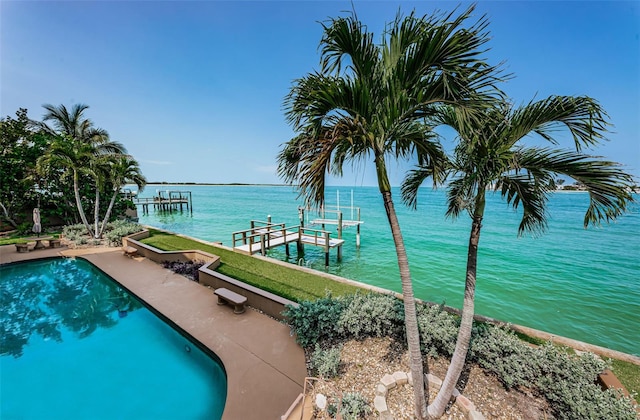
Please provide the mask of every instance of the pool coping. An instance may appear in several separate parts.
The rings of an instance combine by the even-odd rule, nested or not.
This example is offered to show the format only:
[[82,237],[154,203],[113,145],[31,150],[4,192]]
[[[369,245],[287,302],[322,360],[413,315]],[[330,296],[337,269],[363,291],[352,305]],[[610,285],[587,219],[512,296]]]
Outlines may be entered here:
[[250,308],[243,314],[234,314],[232,308],[218,305],[213,291],[142,257],[126,257],[120,249],[108,248],[71,249],[65,248],[47,249],[18,254],[13,245],[0,246],[0,264],[60,256],[65,257],[80,257],[92,263],[217,355],[223,364],[227,375],[227,398],[223,415],[223,420],[248,419],[279,419],[303,390],[306,368],[304,352],[291,335],[288,326]]

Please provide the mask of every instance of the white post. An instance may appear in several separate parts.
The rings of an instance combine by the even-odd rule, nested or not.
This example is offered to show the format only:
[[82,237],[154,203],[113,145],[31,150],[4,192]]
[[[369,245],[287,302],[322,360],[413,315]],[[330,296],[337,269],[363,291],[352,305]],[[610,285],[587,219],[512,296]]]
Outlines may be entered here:
[[351,220],[353,220],[353,211],[354,207],[353,198],[353,190],[351,190]]
[[[360,223],[357,224],[356,243],[356,245],[359,249],[360,245]],[[358,209],[358,221],[360,221],[360,209]]]
[[340,201],[339,190],[336,191],[337,195],[337,210],[339,213],[340,209]]

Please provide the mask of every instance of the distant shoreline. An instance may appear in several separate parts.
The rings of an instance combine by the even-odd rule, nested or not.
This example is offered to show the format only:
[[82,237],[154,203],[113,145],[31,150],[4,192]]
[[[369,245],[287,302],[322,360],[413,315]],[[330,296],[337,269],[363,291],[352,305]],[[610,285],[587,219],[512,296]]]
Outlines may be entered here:
[[[146,186],[157,185],[165,185],[188,186],[231,186],[264,187],[291,187],[295,188],[298,187],[287,184],[264,183],[211,183],[189,182],[176,182],[156,181],[154,182],[148,182]],[[563,188],[558,188],[553,191],[557,192],[589,192],[583,189],[575,188],[572,186],[566,186]],[[377,187],[376,185],[364,186],[366,185],[356,186],[338,186],[326,185],[329,187],[343,187],[347,188],[370,187]],[[632,188],[632,192],[636,194],[640,193],[640,186]],[[398,188],[401,186],[392,186]]]
[[145,185],[174,185],[187,186],[191,185],[196,186],[266,186],[281,187],[290,186],[287,184],[270,184],[248,183],[208,183],[186,182],[149,182]]

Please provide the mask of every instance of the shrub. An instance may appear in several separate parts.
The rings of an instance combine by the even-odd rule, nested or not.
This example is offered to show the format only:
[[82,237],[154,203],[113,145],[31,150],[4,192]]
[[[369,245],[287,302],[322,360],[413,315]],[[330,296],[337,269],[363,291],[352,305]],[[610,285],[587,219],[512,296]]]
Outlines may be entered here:
[[423,350],[432,357],[439,355],[451,356],[454,350],[458,331],[458,322],[456,317],[443,310],[442,306],[417,305],[417,319]]
[[[365,398],[360,394],[356,392],[346,392],[342,398],[340,413],[344,420],[355,420],[361,418],[365,418],[371,412],[371,408]],[[338,410],[336,404],[330,404],[327,409],[328,414],[333,418],[336,416]]]
[[108,242],[109,246],[122,246],[122,237],[141,231],[142,227],[136,223],[124,220],[116,220],[118,221],[111,222],[106,225],[104,235]]
[[598,385],[591,383],[579,385],[567,380],[561,380],[556,382],[544,380],[540,385],[544,385],[544,395],[554,409],[556,418],[567,420],[582,420],[586,419],[601,420],[615,419],[620,420],[634,420],[638,417],[631,399],[623,397],[618,390],[611,389],[604,391]]
[[315,350],[311,356],[310,360],[312,369],[316,371],[317,375],[324,378],[333,378],[338,376],[341,362],[341,346],[335,346],[326,350],[321,348],[319,344],[315,344]]
[[188,261],[184,262],[178,261],[163,261],[162,263],[163,267],[172,270],[174,273],[182,275],[194,281],[198,281],[199,277],[199,268],[206,263],[202,261]]
[[73,225],[63,226],[62,234],[67,238],[73,237],[76,238],[84,235],[87,233],[86,228],[83,224],[77,224]]
[[[475,323],[473,330],[468,360],[476,363],[489,372],[494,373],[506,388],[520,387],[529,389],[542,395],[547,399],[557,418],[570,420],[579,419],[636,419],[636,413],[633,401],[629,398],[622,398],[617,391],[602,391],[595,383],[596,376],[605,368],[605,362],[590,354],[578,356],[550,343],[535,348],[522,341],[511,331],[506,328],[484,323]],[[285,314],[289,319],[293,329],[298,335],[298,342],[305,347],[327,340],[354,337],[379,336],[402,325],[400,302],[389,296],[369,294],[333,299],[329,296],[314,302],[304,302],[297,308],[290,307]],[[459,318],[444,311],[442,307],[418,305],[417,311],[421,342],[426,352],[433,356],[442,355],[451,356],[454,350],[458,332]]]
[[535,349],[527,345],[506,329],[483,324],[480,328],[475,328],[471,343],[469,357],[486,370],[495,373],[507,389],[519,386],[528,387],[532,386],[538,369],[529,362],[536,359]]
[[580,356],[569,354],[563,349],[549,343],[537,348],[530,347],[505,328],[488,325],[475,331],[470,353],[471,358],[487,371],[493,372],[506,387],[523,387],[535,389],[547,399],[557,418],[570,420],[587,419],[636,419],[636,413],[630,398],[621,398],[616,391],[604,391],[594,383],[597,376],[606,366],[604,361],[588,353]]
[[392,296],[379,294],[357,294],[342,312],[337,327],[338,333],[342,335],[352,336],[358,338],[372,336],[380,337],[391,335],[396,335],[402,325],[403,315],[402,302],[398,299]]
[[333,299],[329,293],[325,298],[319,299],[315,301],[306,301],[302,302],[297,306],[287,305],[283,314],[287,318],[293,332],[297,335],[296,340],[302,346],[307,348],[311,347],[322,340],[335,340],[339,335],[337,327],[342,312],[350,299],[346,298]]
[[[120,220],[112,222],[106,224],[103,236],[107,241],[108,245],[113,247],[122,246],[122,237],[141,231],[143,229],[139,224],[127,221]],[[65,226],[62,232],[64,236],[69,242],[73,242],[77,245],[83,245],[89,243],[86,227],[82,224]],[[99,245],[99,240],[95,240],[91,239],[91,243],[95,245]]]

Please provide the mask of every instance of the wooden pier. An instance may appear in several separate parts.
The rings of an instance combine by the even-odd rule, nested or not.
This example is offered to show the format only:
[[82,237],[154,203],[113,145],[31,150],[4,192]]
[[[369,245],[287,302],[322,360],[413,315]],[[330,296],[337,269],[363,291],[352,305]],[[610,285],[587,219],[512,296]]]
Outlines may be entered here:
[[331,233],[325,230],[309,229],[302,226],[292,226],[288,227],[283,223],[273,224],[270,220],[266,221],[262,221],[252,220],[250,229],[234,232],[232,234],[232,245],[234,250],[250,255],[258,253],[265,255],[268,250],[275,247],[284,245],[286,248],[286,256],[290,255],[289,248],[289,244],[296,243],[299,254],[304,252],[304,245],[309,245],[321,247],[325,250],[325,265],[329,266],[329,250],[338,247],[338,261],[342,256],[342,249],[343,239],[333,239],[330,237]]
[[[344,228],[356,226],[356,246],[360,248],[360,225],[364,223],[364,222],[360,220],[360,208],[356,207],[341,208],[337,207],[324,206],[319,209],[307,207],[299,207],[298,212],[300,223],[300,225],[304,227],[306,223],[313,226],[320,225],[323,231],[326,225],[337,225],[338,238],[342,240],[342,235]],[[343,219],[343,210],[351,210],[351,219]],[[320,217],[308,221],[308,213],[316,213]],[[357,218],[358,219],[354,219],[354,213]]]
[[138,198],[134,200],[134,204],[142,206],[143,214],[149,214],[149,206],[153,206],[154,210],[171,212],[174,211],[183,211],[183,206],[193,214],[192,195],[191,191],[172,191],[168,190],[166,191],[157,191],[157,195],[153,197],[143,198]]

